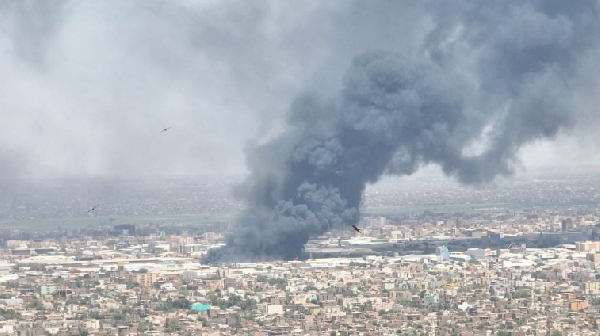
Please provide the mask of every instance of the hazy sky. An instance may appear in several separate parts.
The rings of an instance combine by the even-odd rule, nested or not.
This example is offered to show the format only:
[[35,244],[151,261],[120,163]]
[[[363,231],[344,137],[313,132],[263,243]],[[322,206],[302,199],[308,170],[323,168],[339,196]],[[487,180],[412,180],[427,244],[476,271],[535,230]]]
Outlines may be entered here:
[[[417,54],[431,31],[439,24],[440,16],[431,14],[432,6],[411,1],[386,2],[322,1],[46,1],[0,0],[0,114],[3,128],[0,134],[0,178],[91,176],[189,175],[245,172],[244,151],[247,141],[262,141],[283,130],[281,125],[289,105],[297,93],[308,90],[332,95],[339,91],[345,71],[356,54],[375,48],[410,54]],[[590,68],[579,76],[580,89],[581,125],[560,135],[556,141],[530,145],[521,150],[524,166],[599,164],[596,118],[598,69],[595,59],[589,59]],[[159,133],[161,129],[170,126],[169,132]]]

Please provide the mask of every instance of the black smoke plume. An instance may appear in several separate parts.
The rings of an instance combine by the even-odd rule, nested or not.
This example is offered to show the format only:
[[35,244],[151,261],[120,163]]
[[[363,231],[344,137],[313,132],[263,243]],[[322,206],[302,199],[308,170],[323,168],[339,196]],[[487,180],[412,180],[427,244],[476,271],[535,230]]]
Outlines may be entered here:
[[309,237],[320,234],[336,226],[356,224],[359,218],[359,207],[365,186],[376,181],[385,172],[401,175],[412,174],[424,164],[437,163],[446,174],[466,184],[484,183],[500,175],[511,175],[517,161],[518,150],[525,144],[541,139],[551,139],[574,122],[573,95],[580,60],[598,45],[598,10],[596,1],[565,2],[561,1],[516,1],[439,3],[429,12],[434,25],[418,51],[402,54],[383,51],[370,51],[356,57],[347,72],[340,98],[327,100],[314,93],[303,94],[292,104],[288,120],[289,129],[268,143],[252,148],[247,155],[251,174],[238,191],[249,207],[238,217],[236,230],[229,236],[225,247],[210,251],[206,261],[233,261],[267,259],[292,259],[300,254]]

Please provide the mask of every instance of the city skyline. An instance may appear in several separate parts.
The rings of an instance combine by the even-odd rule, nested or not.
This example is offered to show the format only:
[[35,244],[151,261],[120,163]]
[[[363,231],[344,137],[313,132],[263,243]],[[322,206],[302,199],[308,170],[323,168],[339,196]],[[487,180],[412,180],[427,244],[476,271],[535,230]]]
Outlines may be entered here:
[[250,336],[600,336],[600,85],[600,0],[409,1],[315,0],[296,1],[134,0],[122,1],[0,0],[0,259],[0,336],[193,336],[245,335]]

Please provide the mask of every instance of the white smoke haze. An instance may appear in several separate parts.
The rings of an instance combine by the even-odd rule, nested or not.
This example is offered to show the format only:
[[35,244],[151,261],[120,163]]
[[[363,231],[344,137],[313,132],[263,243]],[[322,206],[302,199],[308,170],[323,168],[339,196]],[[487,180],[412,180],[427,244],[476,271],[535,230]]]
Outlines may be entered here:
[[274,1],[107,1],[101,2],[0,0],[0,113],[4,126],[0,136],[0,178],[164,176],[248,172],[248,179],[235,193],[250,206],[239,218],[239,229],[230,237],[228,246],[210,257],[221,260],[296,257],[309,236],[358,221],[362,192],[367,184],[376,182],[382,174],[412,175],[425,165],[438,165],[446,175],[466,184],[483,184],[533,166],[571,163],[600,164],[597,151],[598,90],[599,20],[598,1],[506,1],[491,3],[472,1],[435,2],[331,1],[278,2]]
[[[0,134],[0,146],[23,154],[28,163],[20,171],[23,177],[146,175],[194,175],[202,173],[244,173],[243,154],[244,142],[268,131],[272,133],[293,95],[301,89],[308,69],[321,58],[320,51],[307,48],[311,38],[299,36],[296,31],[318,14],[309,6],[282,6],[265,2],[253,4],[242,2],[229,3],[172,1],[44,2],[46,1],[0,1],[0,109],[6,130]],[[158,131],[172,125],[172,131],[158,135]],[[293,13],[299,18],[289,21]]]

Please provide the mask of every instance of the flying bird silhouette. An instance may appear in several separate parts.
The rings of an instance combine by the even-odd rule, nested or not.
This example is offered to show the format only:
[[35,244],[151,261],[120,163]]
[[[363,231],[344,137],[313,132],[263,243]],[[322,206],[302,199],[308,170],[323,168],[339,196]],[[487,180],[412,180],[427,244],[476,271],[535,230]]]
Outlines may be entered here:
[[361,231],[362,230],[358,228],[354,225],[352,225],[352,226],[355,231],[360,233]]
[[161,130],[162,131],[158,133],[160,133],[164,132],[170,129],[172,127],[166,127],[168,128],[163,128],[165,129]]
[[89,213],[97,208],[100,204],[97,205],[93,207],[87,211]]

